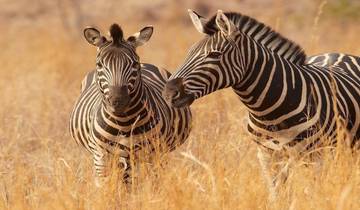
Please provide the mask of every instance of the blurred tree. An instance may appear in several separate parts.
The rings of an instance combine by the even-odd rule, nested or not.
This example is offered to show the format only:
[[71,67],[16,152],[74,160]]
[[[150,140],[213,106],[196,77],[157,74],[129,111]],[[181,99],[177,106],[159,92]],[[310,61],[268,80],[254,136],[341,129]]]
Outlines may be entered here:
[[358,0],[329,0],[327,8],[327,14],[330,16],[332,16],[344,18],[360,18],[360,1]]

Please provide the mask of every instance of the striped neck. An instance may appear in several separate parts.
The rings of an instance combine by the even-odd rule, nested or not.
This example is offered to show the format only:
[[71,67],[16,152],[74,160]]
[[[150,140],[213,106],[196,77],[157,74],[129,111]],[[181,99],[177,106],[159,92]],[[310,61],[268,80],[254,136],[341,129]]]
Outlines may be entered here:
[[299,104],[302,98],[306,98],[308,93],[305,85],[306,81],[302,73],[300,72],[303,67],[303,65],[293,63],[287,59],[258,43],[246,36],[242,36],[245,37],[241,42],[238,42],[242,57],[238,59],[244,60],[244,73],[241,82],[232,87],[241,100],[247,107],[252,117],[257,118],[258,121],[266,121],[271,120],[278,115],[279,110],[291,112],[299,108]]

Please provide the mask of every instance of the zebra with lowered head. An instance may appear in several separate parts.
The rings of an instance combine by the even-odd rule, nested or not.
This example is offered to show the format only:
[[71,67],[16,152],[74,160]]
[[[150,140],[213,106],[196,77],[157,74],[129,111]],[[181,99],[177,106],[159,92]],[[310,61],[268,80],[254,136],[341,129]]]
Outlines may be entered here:
[[113,162],[124,170],[123,180],[127,183],[131,183],[131,157],[134,157],[135,164],[141,151],[154,152],[167,152],[174,149],[185,141],[189,135],[192,117],[189,107],[179,108],[173,108],[166,103],[162,97],[161,92],[170,73],[165,70],[159,70],[155,65],[140,63],[139,57],[136,52],[136,48],[149,40],[153,31],[153,27],[147,27],[125,40],[123,36],[123,31],[117,24],[113,24],[110,28],[111,39],[109,40],[100,34],[96,28],[85,28],[84,33],[85,39],[91,44],[97,47],[96,70],[86,76],[82,83],[81,93],[74,106],[70,120],[70,130],[72,137],[92,154],[97,178],[97,184],[101,184],[108,175]]
[[283,170],[279,170],[275,174],[270,168],[271,159],[275,157],[284,158],[283,152],[296,156],[312,150],[325,143],[322,139],[326,138],[333,144],[338,140],[336,129],[342,126],[347,130],[347,140],[354,147],[360,136],[360,58],[339,54],[328,54],[312,57],[306,62],[306,56],[301,47],[285,38],[267,26],[250,17],[237,13],[224,13],[220,10],[209,21],[189,9],[190,17],[197,30],[207,36],[192,46],[187,57],[177,72],[172,75],[166,85],[163,94],[167,101],[175,107],[187,107],[195,100],[220,89],[231,87],[246,107],[248,111],[248,130],[254,141],[258,143],[258,156],[261,167],[271,192],[270,196],[275,194],[279,179],[275,178]]

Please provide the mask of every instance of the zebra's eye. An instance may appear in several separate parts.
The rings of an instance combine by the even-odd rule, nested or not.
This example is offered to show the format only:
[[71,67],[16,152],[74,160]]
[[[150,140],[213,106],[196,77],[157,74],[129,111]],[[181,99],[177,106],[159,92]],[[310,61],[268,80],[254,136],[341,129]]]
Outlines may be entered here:
[[134,62],[132,66],[132,68],[139,70],[140,70],[141,66],[140,63],[136,62]]
[[100,69],[104,66],[99,62],[97,62],[96,65],[97,68]]
[[218,59],[219,59],[222,54],[221,52],[217,51],[211,51],[213,52],[209,52],[207,56],[207,58]]

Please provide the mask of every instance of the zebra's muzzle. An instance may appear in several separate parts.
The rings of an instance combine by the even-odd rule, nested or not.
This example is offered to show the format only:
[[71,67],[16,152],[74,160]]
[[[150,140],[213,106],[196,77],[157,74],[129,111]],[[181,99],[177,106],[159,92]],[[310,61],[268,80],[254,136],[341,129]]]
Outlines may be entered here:
[[130,97],[128,93],[127,87],[125,86],[118,87],[114,86],[110,86],[109,89],[108,105],[109,111],[110,111],[116,114],[120,114],[124,112],[128,106],[130,102]]
[[194,95],[185,92],[185,89],[182,78],[177,78],[168,81],[165,86],[163,93],[162,93],[164,98],[167,103],[176,108],[180,108],[191,105],[195,99]]

